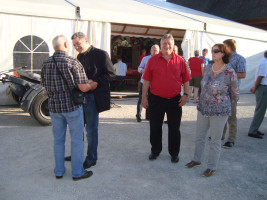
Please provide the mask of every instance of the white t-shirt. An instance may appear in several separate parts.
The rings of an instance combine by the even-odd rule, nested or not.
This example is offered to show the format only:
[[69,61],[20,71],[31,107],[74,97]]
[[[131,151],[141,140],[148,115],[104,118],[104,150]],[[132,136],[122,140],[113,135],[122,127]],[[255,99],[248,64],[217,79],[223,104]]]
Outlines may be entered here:
[[263,85],[267,85],[267,58],[264,58],[261,62],[258,67],[257,77],[259,76],[263,76],[263,77],[260,84]]

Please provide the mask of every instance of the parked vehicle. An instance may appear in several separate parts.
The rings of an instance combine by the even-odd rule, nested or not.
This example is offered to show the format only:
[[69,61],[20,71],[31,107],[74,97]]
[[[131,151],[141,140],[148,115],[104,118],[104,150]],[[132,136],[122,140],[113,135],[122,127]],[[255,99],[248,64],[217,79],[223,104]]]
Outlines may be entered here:
[[[12,93],[13,96],[23,110],[30,113],[31,117],[38,121],[42,125],[51,125],[51,119],[49,114],[48,103],[48,97],[46,92],[44,88],[40,84],[41,78],[39,74],[23,70],[24,66],[19,68],[13,69],[1,72],[0,73],[1,77],[0,81],[4,83],[10,82],[9,87],[8,87]],[[19,76],[9,74],[15,71]]]

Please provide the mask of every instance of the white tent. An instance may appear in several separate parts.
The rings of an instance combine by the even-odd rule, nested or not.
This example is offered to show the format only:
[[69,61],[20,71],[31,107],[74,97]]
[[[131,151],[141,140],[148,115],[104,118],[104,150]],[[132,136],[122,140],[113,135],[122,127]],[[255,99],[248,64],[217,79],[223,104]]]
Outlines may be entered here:
[[[225,39],[232,38],[236,40],[238,45],[237,51],[246,58],[248,74],[246,79],[241,83],[241,92],[248,92],[253,83],[257,65],[263,56],[263,51],[267,49],[267,32],[262,30],[247,26],[197,11],[163,1],[157,0],[104,0],[98,1],[88,0],[84,1],[78,0],[48,0],[44,1],[40,0],[10,0],[8,1],[0,0],[1,5],[0,10],[0,22],[1,26],[0,43],[1,41],[0,52],[1,56],[0,63],[0,71],[10,69],[14,67],[14,62],[18,60],[14,55],[20,55],[20,53],[29,54],[30,60],[29,67],[34,68],[35,56],[43,53],[51,55],[53,52],[51,42],[54,36],[60,34],[65,34],[69,39],[75,31],[80,31],[85,32],[88,36],[90,43],[97,47],[110,51],[110,40],[113,24],[136,25],[141,26],[165,28],[166,31],[171,30],[185,32],[182,47],[186,58],[192,56],[195,49],[211,48],[214,43],[220,43]],[[77,5],[80,7],[80,17],[77,21],[76,10]],[[40,48],[44,43],[47,45],[47,50]],[[134,28],[131,32],[138,32],[140,28]],[[74,56],[74,48],[70,53]],[[34,40],[32,36],[38,36]],[[26,48],[23,50],[23,44]]]

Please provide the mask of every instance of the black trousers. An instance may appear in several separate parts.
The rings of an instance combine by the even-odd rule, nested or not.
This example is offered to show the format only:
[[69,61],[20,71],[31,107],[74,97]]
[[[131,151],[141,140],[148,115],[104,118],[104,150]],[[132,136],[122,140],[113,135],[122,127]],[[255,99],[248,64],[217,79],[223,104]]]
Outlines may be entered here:
[[182,107],[180,107],[178,102],[181,97],[180,94],[173,98],[169,99],[159,97],[150,93],[149,103],[150,111],[150,134],[151,152],[155,154],[159,155],[162,150],[162,126],[164,118],[165,113],[167,114],[168,126],[168,151],[171,156],[178,156],[180,149],[180,142],[181,138],[180,131],[180,125],[182,114]]

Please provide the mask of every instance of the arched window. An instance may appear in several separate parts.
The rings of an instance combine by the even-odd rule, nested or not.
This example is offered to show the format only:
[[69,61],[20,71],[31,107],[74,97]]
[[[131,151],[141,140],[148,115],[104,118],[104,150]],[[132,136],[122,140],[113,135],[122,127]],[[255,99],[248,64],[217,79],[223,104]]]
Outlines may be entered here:
[[13,60],[14,68],[23,66],[27,66],[26,70],[38,73],[40,73],[42,66],[43,61],[47,58],[49,57],[49,50],[48,46],[44,40],[39,37],[32,35],[28,35],[18,40],[14,47],[13,54]]

